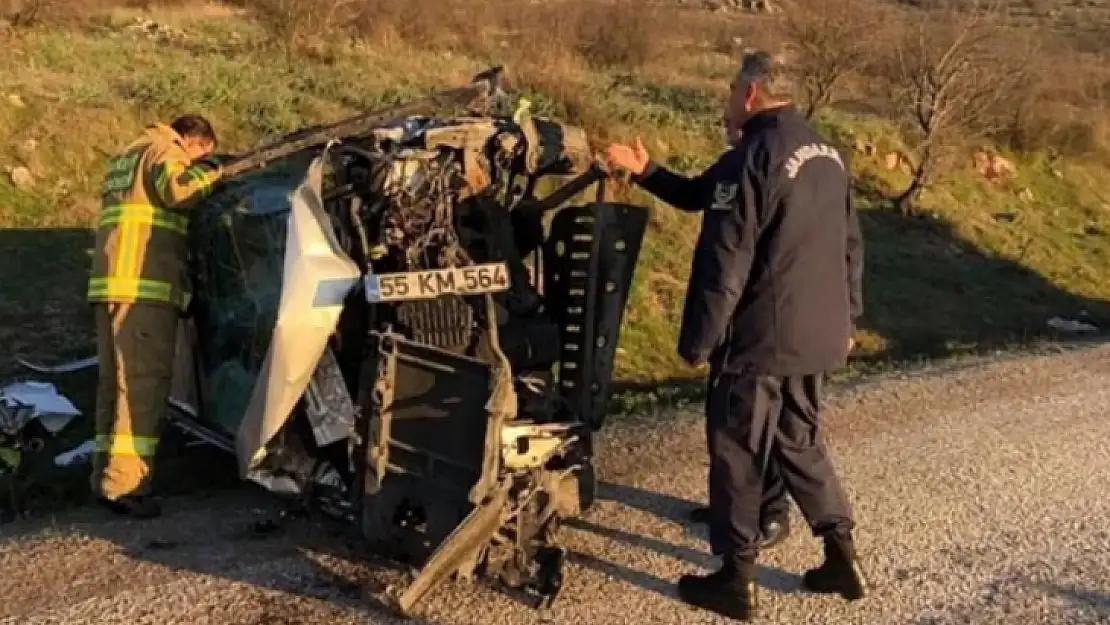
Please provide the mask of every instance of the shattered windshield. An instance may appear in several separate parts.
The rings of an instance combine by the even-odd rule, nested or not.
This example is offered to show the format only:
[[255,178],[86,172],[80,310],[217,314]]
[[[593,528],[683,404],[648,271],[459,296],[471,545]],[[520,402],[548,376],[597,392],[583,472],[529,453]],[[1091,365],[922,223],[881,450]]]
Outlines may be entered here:
[[199,335],[206,338],[197,344],[197,368],[203,403],[198,411],[209,424],[234,437],[244,416],[273,335],[282,289],[289,218],[292,196],[304,181],[311,157],[301,154],[228,181],[198,210],[193,219],[191,251],[193,255],[196,305],[194,317]]

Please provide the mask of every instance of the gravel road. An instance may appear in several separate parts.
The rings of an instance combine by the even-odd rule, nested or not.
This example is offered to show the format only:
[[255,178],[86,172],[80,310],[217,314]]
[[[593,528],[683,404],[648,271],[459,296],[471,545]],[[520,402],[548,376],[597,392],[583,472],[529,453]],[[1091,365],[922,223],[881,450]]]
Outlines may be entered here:
[[[835,394],[829,401],[829,442],[857,509],[859,541],[876,587],[869,599],[853,604],[799,592],[799,573],[820,560],[819,543],[805,531],[796,531],[783,546],[763,558],[763,622],[933,625],[937,623],[1110,623],[1110,427],[1110,347],[1078,352],[986,364],[939,375],[893,379]],[[214,498],[170,500],[166,517],[151,523],[119,522],[95,510],[0,528],[0,624],[158,623],[246,625],[396,623],[372,603],[398,575],[359,560],[355,542],[300,521],[269,537],[252,538],[246,530],[269,500],[254,493],[234,493]],[[567,530],[566,541],[574,553],[563,595],[548,614],[536,613],[511,598],[477,586],[453,584],[428,596],[420,622],[447,625],[553,623],[611,624],[725,622],[711,614],[687,609],[676,599],[673,583],[683,572],[711,567],[704,530],[685,523],[682,516],[704,496],[706,470],[704,436],[699,414],[644,415],[606,430],[601,452],[602,498],[588,516]]]

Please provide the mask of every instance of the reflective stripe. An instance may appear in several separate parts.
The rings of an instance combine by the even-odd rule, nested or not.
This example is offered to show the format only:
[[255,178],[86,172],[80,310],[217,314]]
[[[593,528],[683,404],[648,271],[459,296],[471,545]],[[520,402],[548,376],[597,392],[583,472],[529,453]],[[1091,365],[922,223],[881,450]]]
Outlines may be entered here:
[[199,184],[198,194],[203,197],[207,197],[211,193],[213,181],[206,170],[200,167],[195,166],[191,166],[182,173],[182,176],[188,176],[194,182]]
[[96,435],[94,445],[94,451],[98,453],[105,453],[115,456],[123,456],[154,457],[159,439],[155,437],[130,435],[126,434],[112,434],[110,435]]
[[176,298],[172,297],[173,288],[171,283],[163,281],[124,277],[98,277],[90,279],[88,289],[87,296],[90,301],[119,301],[154,300],[173,304],[181,306],[189,296],[182,294]]
[[210,182],[204,170],[198,167],[191,167],[184,172],[194,181],[199,182],[206,188],[210,186]]
[[167,188],[170,176],[168,170],[168,166],[164,164],[158,168],[158,172],[155,181],[155,187],[164,198],[168,195]]
[[152,227],[129,220],[121,223],[115,261],[116,267],[113,277],[121,278],[139,279],[141,275],[141,264],[144,258],[147,245],[146,241]]
[[181,234],[187,234],[189,221],[187,216],[143,204],[116,204],[118,205],[105,206],[101,211],[98,225],[102,227],[110,225],[123,224],[129,224],[153,226],[168,229]]

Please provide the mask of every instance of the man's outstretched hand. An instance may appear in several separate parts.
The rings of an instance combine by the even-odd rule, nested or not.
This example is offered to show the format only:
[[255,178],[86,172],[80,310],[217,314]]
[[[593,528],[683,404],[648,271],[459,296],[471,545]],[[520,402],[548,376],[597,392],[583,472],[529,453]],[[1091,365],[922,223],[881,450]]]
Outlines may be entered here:
[[605,151],[607,165],[611,168],[622,168],[635,175],[641,175],[645,170],[649,162],[649,155],[638,137],[632,146],[616,143],[610,145]]

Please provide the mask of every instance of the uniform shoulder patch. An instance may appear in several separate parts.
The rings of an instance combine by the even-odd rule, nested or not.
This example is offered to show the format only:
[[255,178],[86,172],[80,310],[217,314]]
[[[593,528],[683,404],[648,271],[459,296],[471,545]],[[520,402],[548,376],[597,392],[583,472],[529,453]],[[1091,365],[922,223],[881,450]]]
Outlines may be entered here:
[[732,183],[718,182],[714,190],[713,200],[710,206],[711,210],[732,210],[735,206],[736,200],[738,193],[738,183]]

